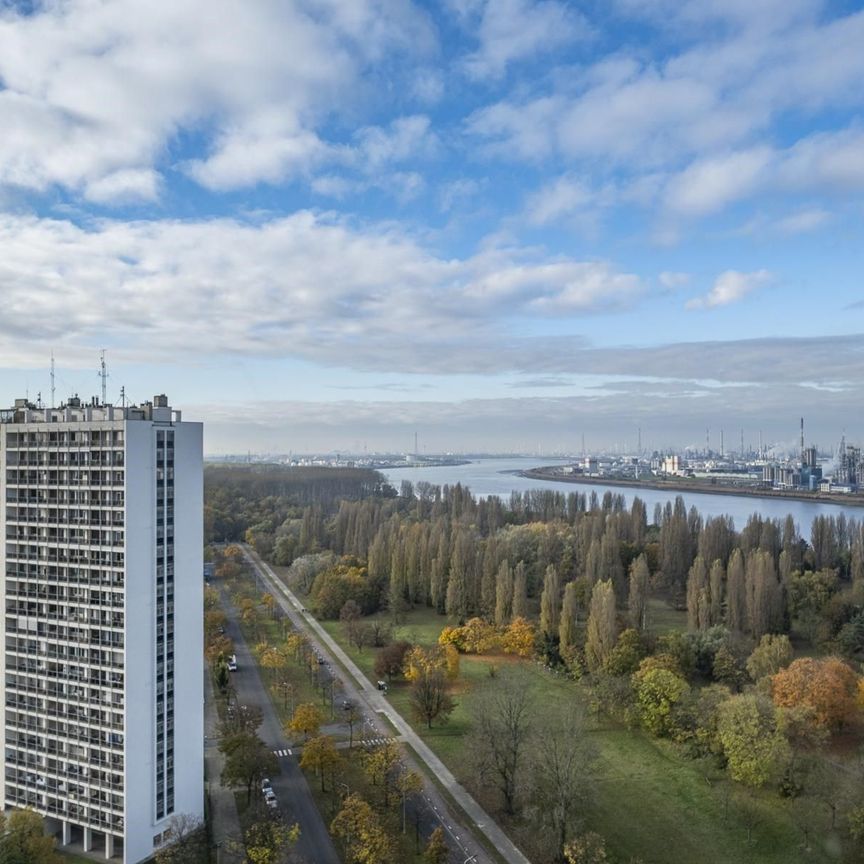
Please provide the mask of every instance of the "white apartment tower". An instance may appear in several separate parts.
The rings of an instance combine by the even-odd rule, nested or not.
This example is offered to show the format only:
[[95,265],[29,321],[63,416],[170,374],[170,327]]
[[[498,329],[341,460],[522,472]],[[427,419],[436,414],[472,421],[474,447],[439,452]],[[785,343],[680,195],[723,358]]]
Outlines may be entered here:
[[22,399],[0,415],[0,519],[5,539],[0,550],[0,578],[5,609],[0,667],[5,693],[0,715],[4,737],[3,802],[6,809],[28,806],[43,815],[61,844],[82,844],[85,850],[128,864],[146,860],[162,842],[172,813],[203,817],[202,500],[202,426],[184,421],[162,395],[150,403],[126,408],[72,399],[58,409],[37,407]]

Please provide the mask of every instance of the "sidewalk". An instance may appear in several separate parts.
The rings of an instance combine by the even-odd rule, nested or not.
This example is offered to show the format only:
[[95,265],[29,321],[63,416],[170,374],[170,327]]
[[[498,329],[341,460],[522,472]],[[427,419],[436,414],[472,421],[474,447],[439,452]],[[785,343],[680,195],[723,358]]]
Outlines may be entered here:
[[240,864],[242,858],[231,852],[226,841],[230,838],[236,841],[242,836],[240,822],[233,791],[222,787],[220,781],[224,758],[218,748],[217,732],[219,720],[215,702],[215,695],[209,670],[205,668],[204,676],[205,698],[205,739],[204,744],[205,766],[205,789],[209,799],[209,817],[213,843],[217,847],[216,864]]

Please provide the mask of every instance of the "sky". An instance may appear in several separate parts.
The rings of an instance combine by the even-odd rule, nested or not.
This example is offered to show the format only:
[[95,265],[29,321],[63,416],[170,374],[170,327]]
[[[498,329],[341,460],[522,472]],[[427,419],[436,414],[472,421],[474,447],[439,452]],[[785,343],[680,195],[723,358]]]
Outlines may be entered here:
[[437,0],[147,0],[0,0],[0,404],[24,395],[50,402],[49,357],[57,358],[56,399],[99,394],[99,351],[107,351],[109,401],[142,401],[164,391],[187,419],[204,420],[207,453],[412,450],[415,431],[421,452],[498,451],[554,452],[609,446],[661,448],[725,441],[793,443],[803,414],[810,440],[826,449],[862,439],[861,386],[864,376],[864,9],[859,3],[812,0]]

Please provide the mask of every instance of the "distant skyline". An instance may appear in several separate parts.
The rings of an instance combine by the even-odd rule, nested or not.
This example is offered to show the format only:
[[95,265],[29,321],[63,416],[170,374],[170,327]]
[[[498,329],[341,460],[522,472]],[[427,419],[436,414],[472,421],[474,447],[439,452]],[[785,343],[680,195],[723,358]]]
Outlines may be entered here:
[[864,376],[864,14],[859,3],[812,0],[614,0],[580,3],[551,0],[336,0],[33,2],[13,0],[0,13],[0,402],[48,391],[49,354],[57,356],[57,397],[98,394],[98,351],[108,349],[109,399],[144,400],[163,390],[188,419],[205,421],[205,452],[410,450],[415,430],[425,451],[579,451],[583,432],[590,446],[635,444],[639,426],[645,447],[700,445],[724,427],[728,446],[765,440],[795,446],[799,416],[807,418],[807,440],[827,449],[864,439],[861,386]]

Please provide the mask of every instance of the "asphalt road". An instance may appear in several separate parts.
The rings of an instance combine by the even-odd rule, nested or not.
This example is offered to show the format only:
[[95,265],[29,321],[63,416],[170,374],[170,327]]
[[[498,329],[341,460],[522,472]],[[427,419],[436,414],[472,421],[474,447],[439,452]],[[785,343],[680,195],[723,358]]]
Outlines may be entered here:
[[[528,860],[511,842],[497,824],[479,806],[429,748],[343,651],[310,615],[304,612],[298,600],[252,550],[243,546],[262,586],[272,591],[280,606],[296,628],[305,633],[313,647],[335,671],[340,678],[345,698],[353,699],[362,706],[366,715],[380,732],[390,735],[389,726],[379,718],[383,714],[398,731],[399,738],[410,743],[427,768],[450,792],[474,822],[468,830],[463,822],[455,819],[452,810],[433,783],[424,777],[423,797],[426,813],[423,821],[443,826],[451,851],[451,861],[478,864],[493,864],[493,859],[472,833],[477,830],[485,834],[508,864],[531,864]],[[334,654],[351,675],[339,675],[338,666],[333,665]],[[414,757],[406,753],[405,761],[416,769]]]
[[[310,864],[340,864],[340,860],[323,820],[316,806],[305,777],[297,763],[296,754],[278,757],[281,773],[270,778],[280,809],[288,823],[298,822],[300,829],[300,836],[294,848],[295,859]],[[263,721],[259,731],[260,737],[271,750],[285,752],[291,748],[250,651],[244,639],[237,620],[237,611],[223,592],[222,603],[228,617],[227,634],[234,642],[238,669],[230,675],[239,704],[256,705],[262,710]]]

